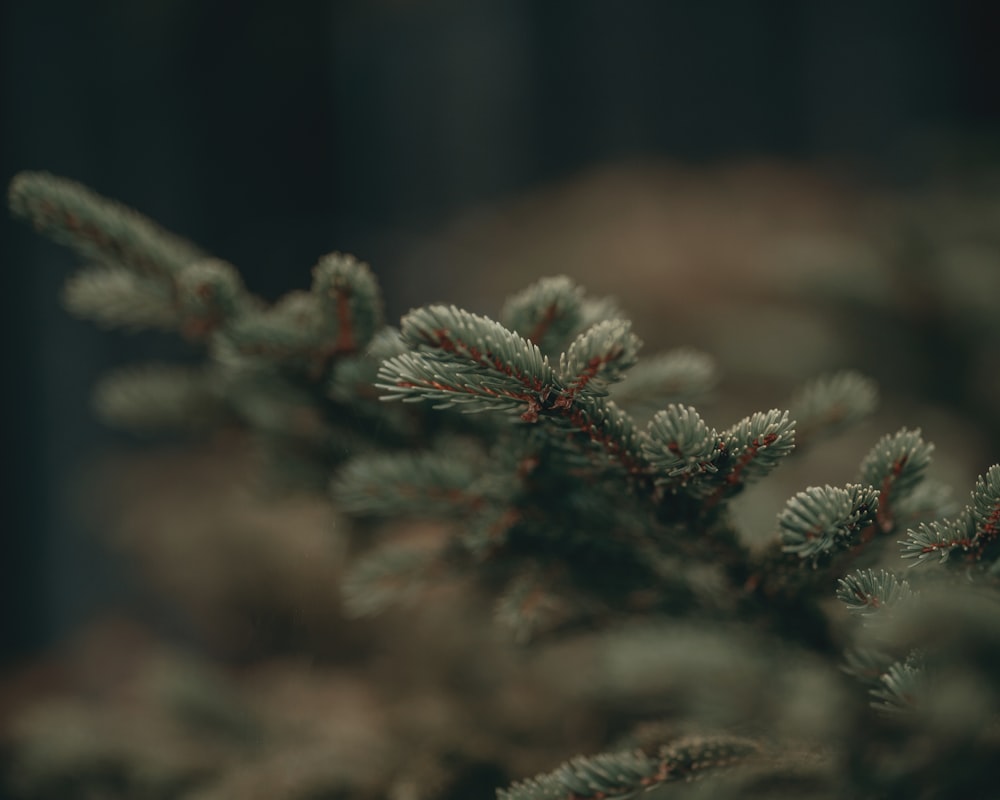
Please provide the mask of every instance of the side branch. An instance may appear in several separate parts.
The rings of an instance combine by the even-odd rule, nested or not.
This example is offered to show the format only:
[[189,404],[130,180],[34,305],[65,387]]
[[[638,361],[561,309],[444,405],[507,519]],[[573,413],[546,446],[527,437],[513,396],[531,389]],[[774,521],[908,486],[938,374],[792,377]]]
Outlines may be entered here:
[[424,341],[428,346],[439,349],[446,353],[454,354],[470,361],[474,364],[485,369],[494,370],[514,379],[535,392],[541,392],[543,388],[541,381],[537,376],[528,374],[509,363],[491,350],[482,350],[474,344],[467,343],[452,337],[449,331],[445,329],[437,329],[431,332],[423,334]]
[[165,230],[137,212],[102,196],[73,181],[40,172],[26,172],[16,176],[9,188],[9,204],[14,213],[31,221],[37,229],[59,243],[70,246],[84,257],[106,265],[125,267],[141,275],[160,277],[177,273],[188,265],[206,257],[198,248],[181,238]]

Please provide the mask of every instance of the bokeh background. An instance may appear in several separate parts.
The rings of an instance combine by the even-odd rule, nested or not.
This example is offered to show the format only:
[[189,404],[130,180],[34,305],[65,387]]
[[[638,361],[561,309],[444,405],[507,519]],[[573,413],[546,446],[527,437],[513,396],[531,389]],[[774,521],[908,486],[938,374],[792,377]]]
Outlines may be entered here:
[[[386,287],[390,319],[417,302],[448,299],[496,310],[504,289],[545,273],[573,271],[564,258],[629,257],[631,243],[643,267],[629,276],[620,262],[590,272],[599,289],[621,288],[624,298],[645,299],[642,335],[652,339],[659,298],[673,297],[697,345],[719,343],[695,323],[714,311],[715,281],[733,298],[757,285],[745,278],[761,268],[760,241],[791,226],[797,232],[853,230],[870,191],[917,192],[928,186],[978,181],[996,166],[1000,125],[1000,7],[984,0],[843,0],[837,3],[752,0],[594,2],[590,0],[299,0],[287,3],[168,0],[12,1],[0,6],[0,177],[6,183],[18,169],[43,169],[75,178],[140,210],[242,268],[251,289],[269,298],[304,284],[317,256],[336,248],[371,261]],[[2,222],[4,381],[4,518],[0,556],[4,662],[38,651],[123,595],[122,576],[79,519],[74,493],[95,454],[120,440],[92,420],[88,389],[104,368],[142,357],[187,357],[182,345],[156,338],[111,336],[68,317],[58,305],[59,288],[73,264],[72,257],[5,217]],[[703,283],[681,292],[663,276],[675,264],[692,263]],[[561,246],[610,221],[605,233],[572,250]],[[655,232],[667,230],[675,249],[666,257]],[[845,352],[824,352],[817,366],[832,366]],[[726,261],[729,272],[704,271]]]

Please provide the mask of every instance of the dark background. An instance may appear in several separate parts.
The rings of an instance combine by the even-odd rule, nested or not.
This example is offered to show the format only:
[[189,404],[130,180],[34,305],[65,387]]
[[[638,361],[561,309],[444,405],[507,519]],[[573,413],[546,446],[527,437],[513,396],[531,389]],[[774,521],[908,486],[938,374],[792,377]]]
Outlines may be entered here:
[[[371,260],[389,289],[390,316],[399,313],[390,289],[394,264],[413,240],[456,214],[613,159],[653,156],[698,163],[760,155],[835,162],[873,181],[907,185],[955,163],[992,155],[1000,116],[1000,5],[942,0],[749,1],[423,0],[264,3],[253,0],[130,0],[22,2],[0,6],[0,177],[5,183],[20,169],[42,169],[75,178],[140,210],[243,268],[251,289],[269,298],[304,283],[317,256],[336,248]],[[104,367],[144,355],[183,355],[180,345],[152,338],[111,336],[67,317],[57,304],[60,285],[74,263],[71,256],[6,217],[2,221],[4,363],[2,589],[3,659],[21,656],[63,635],[118,591],[104,557],[83,534],[67,488],[110,435],[91,419],[87,390]]]

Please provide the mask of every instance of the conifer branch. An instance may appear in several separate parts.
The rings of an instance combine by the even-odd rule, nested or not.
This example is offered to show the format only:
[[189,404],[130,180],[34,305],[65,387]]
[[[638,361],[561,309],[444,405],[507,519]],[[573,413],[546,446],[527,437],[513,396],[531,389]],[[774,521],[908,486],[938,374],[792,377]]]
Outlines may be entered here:
[[467,414],[495,410],[519,414],[522,421],[537,422],[541,404],[542,393],[529,386],[525,387],[517,377],[486,370],[472,371],[462,365],[437,363],[420,354],[407,353],[385,360],[379,370],[377,387],[387,391],[386,399],[399,399],[404,402],[435,401],[434,408],[443,409],[459,405]]
[[855,484],[840,488],[828,486],[808,488],[789,499],[784,510],[777,517],[784,552],[793,553],[815,565],[838,550],[845,550],[858,543],[875,518],[877,512],[878,494],[873,488]]
[[499,373],[537,391],[552,383],[554,375],[538,347],[491,319],[459,309],[454,306],[432,305],[412,311],[401,320],[401,334],[404,341],[415,351],[426,357]]
[[227,325],[224,335],[229,345],[236,353],[254,360],[291,367],[302,373],[312,382],[328,375],[331,366],[343,358],[361,353],[383,326],[381,295],[369,266],[348,255],[333,253],[322,258],[313,269],[313,283],[310,291],[291,292],[269,308],[255,308]]
[[205,430],[232,416],[222,398],[218,377],[201,368],[153,364],[138,368],[129,368],[108,375],[99,382],[94,393],[95,410],[101,419],[120,428],[136,432]]
[[651,414],[670,405],[690,402],[705,395],[715,386],[717,379],[715,362],[709,356],[689,348],[679,348],[659,355],[646,356],[630,369],[624,380],[614,386],[611,392],[614,401],[634,414]]
[[873,380],[851,370],[846,370],[820,376],[806,383],[797,390],[790,403],[790,414],[796,421],[796,439],[799,447],[825,436],[831,435],[871,415],[877,407],[879,395],[877,385]]
[[476,478],[483,468],[482,458],[477,454],[460,448],[458,453],[451,451],[437,451],[418,453],[373,454],[354,458],[336,476],[331,488],[338,507],[351,514],[378,517],[402,517],[406,516],[455,518],[471,513],[489,502],[495,502],[499,499],[483,493]]
[[402,319],[402,338],[412,351],[385,361],[379,372],[379,387],[388,390],[390,398],[413,400],[429,399],[438,401],[438,408],[457,404],[471,404],[470,411],[498,408],[512,411],[520,409],[522,421],[537,422],[539,413],[557,391],[555,372],[536,346],[490,319],[447,306],[429,306],[412,312]]
[[841,668],[844,672],[857,680],[870,689],[877,689],[881,684],[881,679],[894,661],[893,657],[877,649],[869,647],[852,647],[846,651],[844,656],[845,660]]
[[746,484],[770,472],[794,447],[795,429],[787,411],[758,412],[740,421],[722,433],[708,427],[692,407],[671,405],[656,414],[648,425],[643,446],[645,455],[652,466],[655,482],[661,486],[680,488],[702,499],[706,509],[715,506],[724,498],[741,491]]
[[523,570],[512,579],[497,600],[495,607],[495,621],[511,632],[513,640],[519,644],[526,644],[542,633],[550,631],[565,621],[572,615],[567,598],[556,592],[552,584],[552,575],[537,564]]
[[120,328],[131,331],[147,329],[169,331],[179,328],[179,316],[174,297],[168,286],[117,266],[96,266],[83,269],[68,280],[63,289],[63,303],[70,312],[77,316],[91,320],[101,327]]
[[375,384],[380,364],[384,360],[405,351],[397,331],[387,327],[381,330],[362,353],[338,358],[330,365],[329,376],[324,389],[326,397],[358,416],[379,432],[379,438],[403,442],[416,440],[421,426],[420,416],[410,413],[410,409],[380,402],[380,394]]
[[382,546],[360,558],[342,580],[341,593],[346,610],[353,616],[360,617],[377,615],[392,607],[412,603],[442,577],[444,570],[440,553],[431,549],[400,544]]
[[630,416],[613,402],[598,398],[578,398],[569,408],[558,408],[559,416],[555,418],[558,423],[567,426],[578,434],[585,442],[589,442],[597,452],[604,454],[609,462],[618,466],[631,478],[643,482],[649,477],[649,466],[642,449],[642,438]]
[[180,332],[187,338],[193,340],[205,339],[218,329],[237,318],[255,302],[248,296],[238,273],[232,265],[217,259],[203,259],[189,264],[180,271],[174,284],[174,289],[178,311]]
[[500,319],[504,326],[537,345],[543,354],[555,356],[564,351],[575,337],[597,323],[608,319],[621,317],[617,307],[610,299],[586,299],[583,289],[566,276],[543,278],[509,298],[501,310]]
[[717,491],[718,496],[732,494],[740,490],[748,483],[764,476],[774,469],[782,459],[791,453],[795,445],[795,423],[786,411],[774,409],[767,412],[756,412],[736,424],[722,435],[722,458],[716,463],[720,465],[719,477],[724,480]]
[[[519,641],[621,621],[626,614],[654,621],[654,637],[640,631],[600,642],[608,658],[606,683],[585,691],[607,697],[624,686],[638,704],[622,714],[650,714],[665,671],[671,685],[658,700],[677,712],[674,730],[734,703],[712,679],[756,671],[759,686],[790,665],[795,680],[774,682],[748,705],[756,724],[775,737],[819,714],[771,710],[794,683],[807,687],[808,702],[831,706],[790,647],[740,648],[735,629],[722,628],[716,645],[703,638],[700,625],[721,615],[753,623],[827,656],[835,642],[823,598],[837,573],[836,598],[863,621],[843,668],[867,684],[875,708],[891,713],[922,708],[902,725],[872,725],[872,716],[847,712],[848,725],[817,725],[833,744],[823,770],[783,771],[799,751],[782,747],[780,765],[756,743],[734,737],[636,740],[500,791],[500,800],[616,800],[746,762],[722,790],[774,791],[804,777],[809,797],[828,787],[841,796],[913,796],[921,781],[894,777],[925,758],[913,774],[960,773],[967,762],[988,773],[999,752],[995,738],[956,735],[954,722],[996,717],[996,587],[1000,569],[1000,464],[978,477],[967,507],[954,513],[939,485],[924,479],[933,449],[914,429],[883,437],[862,462],[858,484],[810,487],[792,497],[778,516],[776,540],[756,555],[741,540],[727,500],[772,470],[802,441],[807,443],[870,414],[878,398],[874,383],[853,371],[822,376],[800,388],[788,411],[755,412],[724,431],[708,426],[687,402],[715,382],[711,360],[686,349],[638,362],[640,342],[611,300],[589,298],[567,277],[542,280],[509,300],[498,322],[443,304],[413,310],[396,331],[385,327],[379,287],[368,265],[338,252],[317,261],[309,290],[291,292],[270,307],[250,295],[233,266],[207,256],[137,214],[68,181],[30,172],[13,181],[9,200],[16,213],[84,256],[89,265],[67,283],[65,298],[70,310],[112,327],[169,329],[208,345],[205,369],[153,367],[113,375],[97,388],[98,413],[135,430],[188,429],[239,423],[274,466],[274,477],[299,488],[329,487],[338,511],[359,523],[357,533],[389,533],[385,519],[445,521],[422,529],[403,524],[346,569],[341,587],[348,612],[362,616],[430,594],[446,580],[474,576],[498,592],[494,619]],[[366,793],[430,791],[410,781],[445,786],[444,774],[471,756],[510,769],[481,739],[468,748],[447,721],[419,749],[417,757]],[[916,570],[908,581],[884,569],[841,570],[874,537],[909,526],[901,543],[903,558],[961,566],[961,575]],[[433,413],[383,399],[512,414],[522,425]],[[694,611],[697,628],[664,636],[658,622]],[[570,676],[578,648],[596,643],[574,641],[558,657],[558,680]],[[711,704],[674,702],[679,691],[710,691]],[[653,418],[640,429],[627,408],[648,410]],[[935,579],[948,587],[937,597],[927,585]],[[976,595],[955,590],[975,577]],[[679,653],[695,654],[686,668],[675,663]],[[828,765],[852,765],[836,777]]]
[[918,564],[936,556],[943,563],[956,551],[975,554],[976,532],[972,517],[967,513],[963,513],[954,518],[921,523],[918,527],[907,531],[907,539],[903,541],[903,558],[914,558]]
[[694,407],[672,404],[665,409],[657,413],[648,425],[642,445],[644,453],[655,472],[658,485],[676,483],[684,487],[692,480],[705,473],[718,473],[718,468],[714,462],[719,457],[722,443],[718,433],[706,425]]
[[836,595],[853,614],[869,615],[910,600],[915,594],[908,582],[885,570],[862,569],[839,579]]
[[924,656],[920,651],[912,651],[906,659],[892,663],[880,677],[878,683],[870,692],[873,699],[871,706],[877,710],[890,715],[897,715],[911,712],[918,707],[927,687],[927,675]]
[[336,252],[323,257],[313,269],[313,284],[310,291],[318,298],[323,319],[332,330],[322,354],[328,358],[359,351],[365,348],[384,324],[381,292],[368,264],[361,262],[351,255]]
[[262,362],[304,368],[309,365],[320,348],[324,337],[324,323],[320,306],[315,296],[305,291],[293,291],[283,297],[272,306],[255,308],[227,326],[222,336],[226,344],[235,354]]
[[478,561],[482,561],[491,556],[504,545],[512,529],[523,520],[523,510],[516,505],[507,505],[499,501],[480,505],[465,522],[459,541],[470,554]]
[[900,500],[910,495],[923,479],[926,469],[930,463],[934,447],[922,439],[920,429],[908,430],[904,428],[895,434],[883,436],[861,463],[861,482],[879,489],[878,517],[877,523],[881,533],[890,533],[896,526],[895,506]]
[[174,275],[161,278],[150,278],[118,266],[97,266],[84,269],[68,280],[64,290],[63,299],[68,309],[76,315],[94,320],[99,325],[134,330],[147,329],[176,330],[190,340],[205,340],[216,330],[242,313],[252,303],[232,265],[213,259],[191,262]]
[[907,531],[907,537],[903,542],[903,558],[915,558],[917,564],[937,555],[943,563],[955,552],[962,552],[967,562],[980,563],[1000,538],[1000,465],[994,465],[985,474],[978,477],[970,499],[970,503],[962,512],[951,518],[923,523],[916,528]]
[[972,495],[971,512],[975,524],[977,545],[982,549],[1000,538],[1000,463],[991,467],[985,474],[978,477]]
[[412,312],[402,319],[402,339],[413,350],[386,360],[379,369],[377,386],[388,391],[387,399],[436,401],[436,409],[462,404],[470,412],[498,410],[519,414],[522,422],[535,423],[542,419],[549,420],[591,442],[634,477],[648,472],[632,418],[612,403],[584,390],[588,382],[595,379],[609,380],[632,359],[639,343],[623,325],[595,326],[596,335],[583,334],[573,356],[562,359],[568,371],[581,370],[572,376],[570,386],[556,374],[537,346],[490,319],[447,306],[430,306]]
[[504,305],[499,318],[505,326],[535,344],[545,353],[559,353],[581,328],[584,291],[566,276],[556,276],[542,279],[509,298]]
[[694,780],[716,771],[747,762],[760,755],[760,745],[745,739],[721,736],[717,737],[690,737],[662,747],[655,754],[639,750],[605,753],[589,757],[580,756],[565,763],[553,772],[518,783],[496,793],[499,800],[623,800],[667,783]]
[[574,341],[560,359],[559,374],[564,387],[555,402],[555,407],[568,407],[581,394],[603,396],[607,394],[607,386],[623,379],[626,370],[636,363],[641,342],[631,331],[630,323],[620,320],[607,320],[593,326]]
[[37,229],[59,243],[70,246],[86,259],[110,266],[120,266],[147,277],[163,277],[177,274],[190,263],[204,258],[203,253],[192,244],[164,230],[142,215],[111,200],[105,198],[75,182],[43,172],[23,172],[14,178],[9,187],[9,205],[14,213],[32,222]]
[[953,496],[952,488],[945,483],[928,477],[923,479],[914,490],[904,497],[895,500],[895,515],[897,526],[916,524],[924,520],[953,516],[960,510]]

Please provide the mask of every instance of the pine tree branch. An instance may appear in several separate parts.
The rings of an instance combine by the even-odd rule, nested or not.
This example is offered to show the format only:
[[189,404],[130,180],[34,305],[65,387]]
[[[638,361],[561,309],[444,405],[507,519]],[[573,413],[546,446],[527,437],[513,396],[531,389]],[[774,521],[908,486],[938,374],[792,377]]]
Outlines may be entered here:
[[430,399],[438,401],[438,408],[457,404],[472,404],[468,410],[500,408],[511,411],[520,410],[523,421],[534,422],[556,386],[556,375],[536,346],[488,318],[474,315],[451,306],[429,306],[412,312],[403,319],[401,329],[403,340],[413,351],[385,360],[379,372],[379,387],[388,390],[390,397],[408,400]]
[[405,544],[388,544],[368,553],[355,562],[342,581],[341,592],[346,610],[355,617],[372,616],[383,612],[392,607],[412,603],[433,585],[439,582],[446,572],[440,552],[426,547],[409,546]]
[[555,356],[564,351],[575,337],[597,323],[622,316],[616,304],[608,298],[593,299],[585,297],[584,290],[566,276],[546,277],[509,298],[501,310],[500,319],[504,326],[537,345],[543,354]]
[[217,330],[239,317],[257,302],[247,294],[237,270],[232,265],[217,259],[204,259],[187,265],[179,272],[174,283],[174,289],[178,311],[180,332],[187,338],[195,341],[206,339]]
[[560,381],[564,387],[554,403],[555,407],[569,407],[579,395],[602,396],[607,395],[607,386],[622,379],[626,371],[636,363],[641,342],[631,331],[629,322],[618,320],[607,320],[593,326],[574,341],[560,359]]
[[767,412],[756,412],[737,423],[722,435],[721,459],[715,463],[721,467],[715,478],[722,478],[721,483],[708,501],[711,505],[723,497],[737,492],[750,482],[760,478],[772,471],[784,457],[791,453],[795,445],[795,422],[791,420],[787,411],[773,409]]
[[613,402],[591,397],[579,398],[567,407],[556,407],[554,419],[560,424],[568,426],[607,457],[609,462],[621,468],[627,476],[643,485],[649,480],[650,468],[642,450],[642,438],[630,416]]
[[862,569],[850,574],[839,580],[836,595],[853,614],[869,615],[908,601],[913,597],[915,593],[908,582],[883,569],[877,571],[870,569]]
[[722,444],[719,434],[705,424],[695,408],[672,404],[665,409],[657,413],[648,425],[642,446],[645,455],[655,472],[657,485],[669,485],[674,484],[684,487],[704,473],[718,473],[718,468],[714,462],[719,456]]
[[902,499],[910,495],[923,479],[926,469],[930,463],[934,447],[922,439],[920,429],[908,430],[904,428],[895,434],[883,436],[861,463],[861,483],[879,488],[878,514],[877,523],[881,533],[889,533],[896,528],[895,506]]
[[522,421],[536,422],[541,408],[540,393],[532,388],[525,388],[517,378],[513,380],[506,374],[487,371],[472,372],[460,365],[435,363],[419,354],[407,353],[387,360],[381,365],[376,386],[389,392],[385,399],[399,399],[404,402],[435,401],[434,408],[442,409],[460,405],[468,414],[494,410],[519,413]]
[[357,352],[366,347],[384,324],[381,294],[376,280],[368,264],[359,261],[351,255],[336,252],[323,257],[314,268],[311,292],[319,299],[322,316],[333,330],[322,356],[328,359],[345,354]]
[[975,563],[988,562],[985,566],[992,566],[992,559],[985,558],[1000,538],[1000,465],[994,465],[987,473],[978,477],[970,499],[970,504],[959,514],[951,518],[921,524],[915,529],[907,530],[907,537],[903,542],[903,558],[915,558],[918,564],[934,556],[938,556],[943,563],[955,552],[963,552],[966,562]]
[[863,541],[864,534],[877,516],[878,493],[873,489],[856,483],[842,489],[830,486],[810,487],[792,497],[777,518],[784,552],[793,553],[815,565],[838,550],[845,550]]
[[63,299],[68,309],[76,315],[91,319],[103,326],[138,330],[143,329],[176,330],[190,340],[204,340],[226,323],[236,318],[253,302],[246,293],[238,275],[231,265],[211,258],[190,263],[173,275],[150,278],[119,266],[101,266],[85,268],[69,279],[65,287]]
[[991,467],[986,474],[978,477],[972,496],[971,512],[975,523],[977,545],[980,549],[980,557],[987,546],[1000,538],[1000,463]]
[[527,644],[543,633],[548,632],[563,623],[573,615],[567,598],[559,594],[554,588],[552,570],[546,570],[537,565],[531,565],[518,573],[508,584],[497,600],[494,614],[496,622],[511,632],[513,640],[519,644]]
[[955,515],[961,509],[953,497],[953,492],[950,486],[940,481],[928,477],[923,479],[913,491],[904,497],[895,500],[895,516],[897,527],[913,525],[929,519],[948,517]]
[[643,445],[645,458],[650,462],[656,484],[669,490],[681,490],[697,498],[706,510],[717,506],[724,498],[739,492],[750,482],[770,472],[794,448],[795,430],[787,412],[774,409],[768,412],[758,412],[740,421],[722,433],[708,427],[693,408],[676,405],[671,405],[656,414],[647,427]]
[[481,509],[487,504],[501,501],[495,481],[482,481],[481,476],[486,466],[481,454],[466,448],[457,447],[444,450],[419,453],[379,453],[353,458],[337,475],[332,485],[332,491],[337,507],[352,515],[381,517],[462,517]]
[[170,331],[179,328],[179,315],[174,295],[170,287],[120,267],[99,266],[83,269],[69,279],[63,289],[63,303],[70,312],[79,317],[92,320],[101,327],[118,328],[133,331],[148,329]]
[[745,738],[721,737],[690,737],[662,747],[652,755],[641,750],[612,752],[589,757],[578,757],[564,764],[554,771],[514,785],[497,793],[498,800],[621,800],[668,783],[693,780],[708,774],[752,760],[760,754],[760,746]]
[[231,417],[231,413],[222,397],[220,382],[217,376],[202,368],[152,364],[139,368],[129,368],[105,376],[97,385],[94,395],[94,406],[99,417],[114,426],[136,432],[208,430]]
[[894,661],[893,657],[878,649],[866,646],[864,647],[853,647],[847,650],[844,655],[844,663],[841,668],[844,672],[857,680],[869,689],[877,689],[881,684],[881,679]]
[[231,350],[234,356],[242,356],[266,363],[305,368],[313,364],[316,356],[324,343],[326,325],[317,296],[303,291],[292,291],[271,306],[255,308],[229,324],[223,334],[226,346]]
[[203,259],[205,255],[192,244],[164,230],[140,214],[113,201],[106,199],[77,183],[42,172],[23,172],[14,178],[9,187],[9,204],[14,213],[31,221],[37,229],[59,243],[68,245],[85,258],[110,266],[121,266],[147,277],[162,277],[177,274],[190,263]]
[[414,442],[418,439],[422,425],[421,415],[412,413],[412,408],[379,402],[380,394],[375,385],[380,364],[386,359],[405,351],[396,329],[385,327],[374,337],[363,353],[337,358],[330,366],[329,377],[324,388],[325,395],[341,409],[356,416],[358,424],[377,433],[379,441],[401,444]]
[[880,675],[878,684],[869,691],[873,699],[871,706],[884,714],[895,715],[909,713],[919,706],[927,690],[927,674],[923,653],[919,651],[912,651],[906,659],[894,662]]
[[974,521],[969,513],[964,513],[954,518],[921,524],[915,529],[907,530],[907,538],[903,543],[903,558],[915,558],[917,563],[921,563],[930,558],[936,556],[944,563],[955,551],[971,552],[975,558],[976,533]]
[[641,476],[649,471],[642,454],[638,435],[630,418],[612,403],[585,391],[586,383],[603,374],[610,379],[632,359],[639,342],[623,325],[596,326],[597,335],[583,334],[573,356],[562,360],[571,372],[579,367],[578,382],[569,386],[551,367],[537,346],[490,319],[447,306],[431,306],[411,312],[403,319],[401,335],[412,351],[386,360],[380,369],[378,387],[389,391],[388,398],[408,401],[433,400],[439,409],[462,404],[470,411],[500,410],[518,414],[527,424],[549,419],[596,445],[631,476]]
[[295,369],[313,383],[327,377],[333,365],[343,358],[362,353],[383,326],[382,300],[376,281],[368,265],[340,252],[322,257],[313,270],[313,282],[310,291],[291,292],[269,308],[257,308],[232,321],[223,332],[228,345],[234,352],[251,359]]
[[681,348],[661,354],[644,357],[630,370],[624,380],[613,387],[611,394],[616,403],[637,415],[652,415],[671,404],[690,402],[707,394],[717,382],[715,361],[708,356],[689,348]]
[[789,408],[790,414],[796,421],[796,441],[799,448],[816,440],[833,434],[871,415],[877,407],[879,395],[877,385],[874,381],[854,371],[846,370],[817,377],[800,387],[793,396]]
[[509,298],[501,311],[500,319],[505,326],[535,344],[545,353],[561,353],[568,342],[579,332],[582,322],[582,310],[584,299],[584,290],[564,275],[542,279]]

